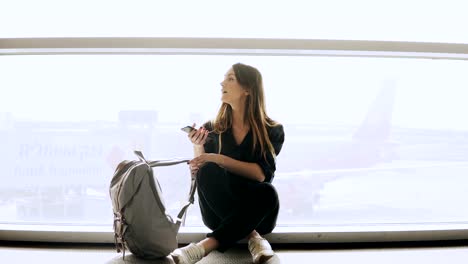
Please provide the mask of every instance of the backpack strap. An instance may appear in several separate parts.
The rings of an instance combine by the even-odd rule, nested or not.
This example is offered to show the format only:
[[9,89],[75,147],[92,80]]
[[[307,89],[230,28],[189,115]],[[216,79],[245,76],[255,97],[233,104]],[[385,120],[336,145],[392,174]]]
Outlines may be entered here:
[[[194,197],[196,190],[196,175],[191,175],[191,186],[190,188],[188,201],[182,208],[177,216],[177,218],[176,225],[178,229],[182,223],[185,223],[185,217],[187,210],[190,205],[194,203]],[[178,164],[183,163],[187,163],[191,160],[187,159],[162,160],[152,161],[147,161],[144,157],[141,151],[134,151],[134,152],[138,157],[141,161],[145,162],[148,166],[152,167],[169,166]]]
[[187,210],[190,205],[194,203],[194,197],[196,190],[197,186],[196,183],[196,175],[192,175],[191,180],[191,188],[190,188],[188,201],[182,208],[177,216],[177,220],[176,223],[177,229],[181,227],[180,226],[182,223],[184,226],[185,222],[185,218]]
[[178,164],[183,163],[187,163],[191,160],[189,159],[179,159],[165,160],[147,161],[144,157],[141,151],[134,151],[134,152],[140,160],[144,162],[150,166],[150,167],[169,166]]

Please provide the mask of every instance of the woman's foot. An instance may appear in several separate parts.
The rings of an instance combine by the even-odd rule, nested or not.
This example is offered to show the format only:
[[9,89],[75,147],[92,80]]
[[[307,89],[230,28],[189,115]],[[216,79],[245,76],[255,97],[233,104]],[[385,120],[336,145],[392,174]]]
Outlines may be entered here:
[[195,244],[196,243],[192,243],[184,247],[174,250],[171,254],[171,255],[173,259],[176,264],[192,264],[197,262],[201,260],[205,255],[205,251],[203,246]]
[[253,237],[249,239],[248,244],[248,248],[251,254],[253,259],[253,263],[258,264],[260,263],[264,263],[274,256],[274,253],[271,247],[271,246],[267,240],[261,237]]

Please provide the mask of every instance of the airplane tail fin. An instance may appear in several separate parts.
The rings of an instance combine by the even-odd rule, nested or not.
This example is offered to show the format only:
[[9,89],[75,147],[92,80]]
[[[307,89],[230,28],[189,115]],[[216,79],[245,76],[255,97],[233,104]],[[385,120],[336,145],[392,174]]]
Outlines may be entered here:
[[377,95],[368,112],[363,122],[353,135],[353,139],[357,140],[376,141],[385,141],[389,138],[391,131],[391,124],[396,91],[396,80],[389,80],[384,82],[384,85]]

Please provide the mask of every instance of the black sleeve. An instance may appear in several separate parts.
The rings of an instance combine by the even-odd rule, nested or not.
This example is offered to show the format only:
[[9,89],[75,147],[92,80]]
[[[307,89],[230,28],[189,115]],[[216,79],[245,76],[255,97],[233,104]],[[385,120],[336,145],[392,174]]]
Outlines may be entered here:
[[[216,145],[217,147],[215,135],[214,133],[210,133],[208,136],[206,141],[204,145],[205,153],[217,153],[217,152]],[[209,131],[212,131],[213,129],[212,123],[213,122],[209,121],[205,123],[204,122],[203,127]]]
[[[276,163],[275,158],[268,150],[266,156],[266,157],[261,156],[258,163],[264,173],[265,177],[264,182],[269,182],[271,183],[274,177],[274,174],[276,170]],[[280,153],[284,140],[284,131],[282,125],[278,125],[271,128],[269,132],[269,137],[275,151],[276,157]]]

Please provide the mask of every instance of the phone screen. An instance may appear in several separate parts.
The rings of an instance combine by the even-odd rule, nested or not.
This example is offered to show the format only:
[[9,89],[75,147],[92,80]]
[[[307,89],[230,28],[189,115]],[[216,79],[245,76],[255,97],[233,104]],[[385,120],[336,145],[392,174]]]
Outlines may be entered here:
[[186,127],[181,128],[181,130],[187,133],[189,133],[194,130],[196,129],[190,126],[186,126]]

